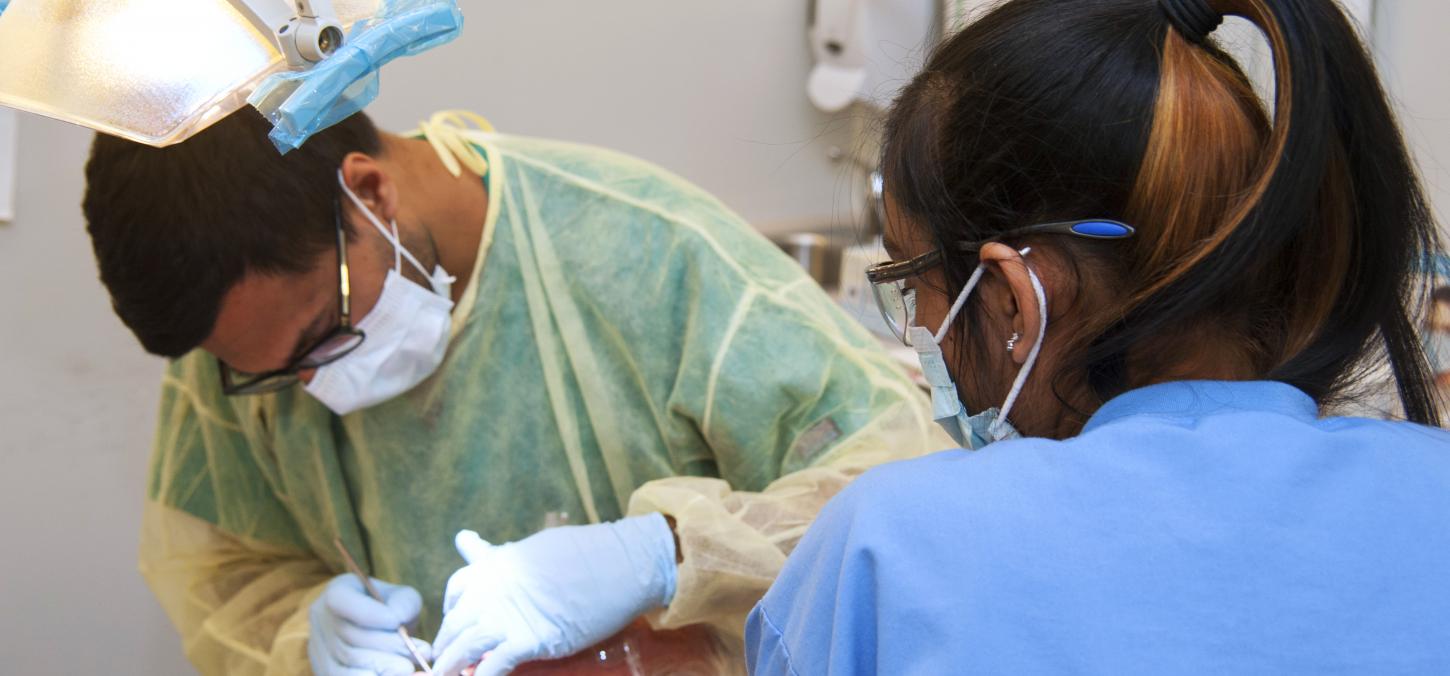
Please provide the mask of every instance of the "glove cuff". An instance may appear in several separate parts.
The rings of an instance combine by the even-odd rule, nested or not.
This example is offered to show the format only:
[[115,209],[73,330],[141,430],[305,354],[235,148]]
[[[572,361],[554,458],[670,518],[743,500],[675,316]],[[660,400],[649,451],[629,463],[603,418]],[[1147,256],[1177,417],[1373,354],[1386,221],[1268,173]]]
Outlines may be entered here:
[[611,524],[622,542],[630,549],[630,556],[637,564],[637,571],[655,603],[651,608],[668,606],[674,598],[677,581],[677,573],[675,537],[663,515],[657,513],[625,518]]

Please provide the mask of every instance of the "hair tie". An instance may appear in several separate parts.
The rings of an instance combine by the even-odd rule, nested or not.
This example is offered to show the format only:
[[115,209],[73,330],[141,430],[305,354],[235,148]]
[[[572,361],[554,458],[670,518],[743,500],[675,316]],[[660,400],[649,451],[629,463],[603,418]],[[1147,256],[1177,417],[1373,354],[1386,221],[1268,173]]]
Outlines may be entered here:
[[1212,7],[1209,0],[1159,0],[1159,6],[1172,24],[1186,39],[1196,44],[1204,44],[1209,34],[1215,30],[1223,21],[1223,15]]

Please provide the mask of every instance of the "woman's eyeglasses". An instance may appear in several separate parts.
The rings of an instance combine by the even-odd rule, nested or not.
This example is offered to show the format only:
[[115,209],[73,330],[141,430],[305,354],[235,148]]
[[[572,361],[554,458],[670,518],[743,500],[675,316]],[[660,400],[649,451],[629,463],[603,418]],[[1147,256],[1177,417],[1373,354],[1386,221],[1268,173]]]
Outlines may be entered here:
[[[914,288],[906,287],[907,280],[941,264],[944,255],[940,249],[934,249],[905,261],[887,261],[871,267],[865,272],[879,308],[889,328],[902,343],[909,346],[908,329],[915,324],[916,297]],[[1083,238],[1101,240],[1118,240],[1134,236],[1134,228],[1121,222],[1104,219],[1055,222],[1031,225],[1007,231],[989,239],[959,244],[955,251],[974,254],[987,244],[1009,238],[1039,234],[1065,234]]]

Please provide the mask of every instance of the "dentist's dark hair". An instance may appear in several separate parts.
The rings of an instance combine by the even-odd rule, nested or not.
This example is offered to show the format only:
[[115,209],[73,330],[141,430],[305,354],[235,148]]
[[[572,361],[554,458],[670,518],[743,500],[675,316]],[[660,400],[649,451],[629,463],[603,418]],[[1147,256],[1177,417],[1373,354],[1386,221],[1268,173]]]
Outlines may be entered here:
[[157,148],[102,134],[95,136],[86,170],[86,190],[82,205],[103,284],[109,290],[114,310],[148,352],[175,359],[194,349],[211,334],[225,294],[248,273],[293,274],[311,270],[321,256],[337,249],[335,205],[341,194],[336,172],[349,152],[377,155],[383,146],[375,126],[361,112],[311,137],[302,147],[281,156],[267,137],[272,126],[251,107],[243,108],[180,144]]
[[[1427,290],[1417,274],[1437,245],[1432,217],[1370,58],[1350,22],[1331,0],[1013,0],[1005,2],[942,44],[900,96],[888,119],[881,167],[898,211],[949,253],[958,242],[983,240],[1029,223],[1092,217],[1121,219],[1139,229],[1132,240],[1102,243],[1060,237],[1031,239],[1032,246],[1059,252],[1085,282],[1111,289],[1111,301],[1075,332],[1062,376],[1085,384],[1099,401],[1167,377],[1168,364],[1181,364],[1201,347],[1193,329],[1210,323],[1241,338],[1238,348],[1259,377],[1300,387],[1323,406],[1345,399],[1376,361],[1387,355],[1407,419],[1432,425],[1441,421],[1431,377],[1413,322]],[[1184,25],[1183,9],[1246,17],[1266,34],[1273,55],[1276,86],[1272,121],[1237,63]],[[946,291],[955,296],[977,263],[975,257],[947,254]],[[969,334],[975,302],[959,318],[957,330]]]

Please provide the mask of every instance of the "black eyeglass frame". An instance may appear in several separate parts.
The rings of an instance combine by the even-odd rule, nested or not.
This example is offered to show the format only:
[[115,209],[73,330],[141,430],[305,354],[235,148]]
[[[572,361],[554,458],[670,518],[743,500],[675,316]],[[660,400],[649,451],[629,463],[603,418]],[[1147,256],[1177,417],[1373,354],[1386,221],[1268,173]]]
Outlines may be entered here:
[[[911,346],[908,330],[914,321],[915,299],[914,289],[903,289],[904,280],[923,273],[942,262],[943,256],[941,249],[935,248],[905,261],[887,261],[867,268],[866,274],[879,310],[887,326],[904,345]],[[964,253],[978,253],[986,244],[1010,238],[1036,234],[1066,234],[1082,238],[1100,240],[1119,240],[1131,237],[1136,233],[1133,227],[1117,221],[1099,218],[1036,224],[1010,230],[988,239],[957,244],[956,249]],[[894,316],[896,309],[905,315],[899,319]]]
[[[223,393],[230,396],[270,393],[297,383],[299,371],[315,369],[336,362],[356,350],[366,340],[366,333],[352,324],[350,302],[350,271],[347,258],[347,244],[340,205],[334,202],[335,225],[337,234],[339,285],[339,321],[337,326],[312,344],[290,363],[282,368],[260,374],[245,374],[235,371],[219,358],[217,360]],[[345,348],[330,352],[320,357],[314,357],[313,353],[341,338],[350,341]],[[234,375],[245,376],[246,380],[236,381]]]
[[[965,253],[978,253],[985,245],[1008,238],[1039,234],[1066,234],[1081,238],[1101,240],[1117,240],[1132,237],[1136,230],[1127,224],[1112,220],[1098,218],[1036,224],[1010,230],[988,239],[957,244],[956,250]],[[888,261],[869,267],[866,272],[867,280],[874,284],[902,280],[922,273],[941,263],[943,252],[939,249],[932,250],[904,261]],[[1080,226],[1100,223],[1110,224],[1123,229],[1120,233],[1111,235],[1095,234],[1073,229]]]

